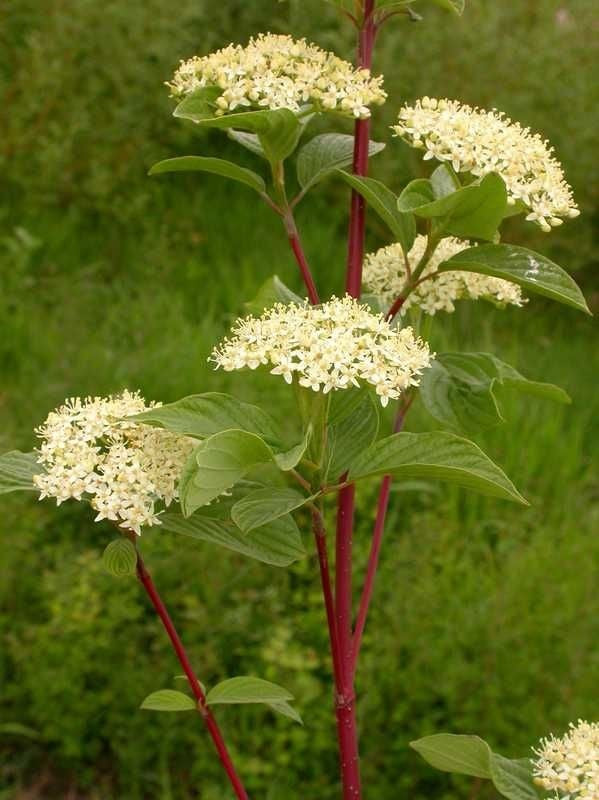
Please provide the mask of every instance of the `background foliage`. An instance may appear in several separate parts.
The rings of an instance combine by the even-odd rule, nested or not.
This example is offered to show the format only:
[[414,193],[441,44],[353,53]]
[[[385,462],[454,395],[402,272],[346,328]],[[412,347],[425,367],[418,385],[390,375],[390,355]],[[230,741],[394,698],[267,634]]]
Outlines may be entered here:
[[[183,0],[174,6],[156,1],[7,0],[0,37],[2,204],[0,208],[0,276],[1,450],[32,445],[31,429],[66,395],[113,392],[127,385],[166,401],[197,391],[224,389],[255,399],[265,392],[284,417],[280,381],[252,376],[211,374],[204,360],[216,338],[273,270],[299,289],[279,223],[243,189],[196,175],[148,179],[146,169],[159,158],[190,152],[227,155],[226,139],[170,119],[170,103],[161,85],[181,58],[266,29],[304,34],[351,57],[351,34],[327,4],[314,0],[283,3]],[[478,439],[533,503],[529,511],[455,491],[397,493],[359,677],[365,771],[372,799],[408,796],[414,800],[486,797],[487,789],[432,771],[406,746],[409,740],[441,729],[479,733],[507,756],[525,755],[536,738],[591,713],[599,671],[597,648],[596,538],[596,467],[591,458],[597,416],[592,377],[598,367],[590,320],[536,298],[524,311],[463,307],[434,328],[432,346],[491,350],[533,378],[561,383],[573,396],[574,406],[559,408],[530,399],[511,404],[508,424]],[[75,503],[59,508],[11,498],[3,503],[0,597],[1,644],[0,798],[223,798],[223,782],[196,719],[138,712],[140,701],[152,690],[172,685],[177,666],[136,583],[106,575],[99,556],[112,534]],[[591,142],[599,108],[590,75],[598,44],[592,0],[493,3],[473,0],[460,21],[431,8],[422,24],[396,23],[383,32],[377,63],[391,97],[375,127],[375,136],[388,142],[387,127],[399,103],[428,93],[500,108],[548,136],[564,164],[584,214],[546,238],[532,226],[513,230],[513,241],[539,249],[574,270],[593,305],[593,225],[597,217],[596,156]],[[279,780],[280,797],[334,798],[336,773],[325,629],[313,559],[283,571],[156,532],[143,538],[143,551],[171,603],[199,670],[208,684],[235,673],[255,673],[294,690],[305,729],[256,709],[218,710],[256,798]],[[330,181],[309,199],[298,215],[317,274],[328,291],[340,290],[347,189]],[[373,166],[373,174],[390,176],[397,189],[421,169],[409,150],[394,139]],[[357,554],[365,562],[375,483],[362,501]],[[384,243],[384,232],[371,220],[370,246]],[[430,424],[417,406],[410,427]]]

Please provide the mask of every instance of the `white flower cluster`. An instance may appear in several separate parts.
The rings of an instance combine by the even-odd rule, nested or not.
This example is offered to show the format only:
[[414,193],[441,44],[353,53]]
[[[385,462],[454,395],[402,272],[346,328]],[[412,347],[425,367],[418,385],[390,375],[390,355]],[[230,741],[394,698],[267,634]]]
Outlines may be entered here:
[[[400,311],[403,315],[410,307],[418,307],[431,316],[439,311],[454,312],[455,301],[461,299],[487,299],[499,304],[509,304],[521,306],[526,302],[518,285],[502,279],[465,271],[442,272],[418,285],[407,297]],[[407,279],[406,263],[401,245],[396,243],[366,255],[364,264],[363,279],[365,287],[373,293],[381,297],[384,303],[391,305],[400,294]],[[470,246],[469,242],[448,236],[441,240],[422,273],[422,277],[435,273],[441,263]],[[418,235],[407,257],[411,272],[416,266],[426,250],[427,237]]]
[[182,61],[171,82],[167,84],[175,97],[186,95],[200,88],[213,86],[222,90],[222,94],[216,99],[217,116],[238,110],[286,108],[296,112],[304,106],[310,106],[319,111],[334,111],[360,118],[370,117],[370,105],[383,103],[387,97],[382,87],[382,77],[372,77],[368,69],[355,69],[351,64],[303,39],[295,40],[289,36],[268,33],[251,39],[246,47],[232,44],[212,54]]
[[392,129],[412,146],[425,149],[424,159],[434,159],[451,163],[456,172],[467,172],[478,177],[494,172],[501,176],[507,186],[508,202],[512,205],[519,201],[531,211],[525,219],[536,222],[545,232],[562,223],[561,217],[576,217],[580,213],[573,199],[572,190],[565,180],[561,165],[553,155],[553,149],[538,135],[494,110],[489,112],[452,100],[423,97],[412,106],[406,105],[400,110],[397,124]]
[[549,792],[554,792],[554,796],[563,800],[599,800],[599,723],[590,723],[580,720],[576,725],[570,722],[570,730],[561,738],[549,737],[541,740],[541,748],[532,750],[538,758],[533,760],[533,772],[536,784]]
[[40,498],[55,497],[58,505],[70,498],[81,500],[84,495],[89,496],[91,505],[97,512],[96,520],[109,519],[139,534],[142,526],[161,524],[155,509],[155,501],[162,501],[167,507],[177,496],[177,480],[194,443],[186,437],[124,419],[156,405],[146,405],[140,394],[126,391],[120,395],[107,398],[72,398],[48,416],[45,423],[35,431],[42,440],[38,460],[46,470],[33,478],[35,486],[40,489]]
[[394,329],[379,315],[373,313],[349,296],[342,299],[333,298],[319,306],[277,304],[258,318],[250,316],[237,321],[232,330],[233,338],[224,340],[213,352],[211,359],[217,366],[229,371],[248,367],[252,369],[268,364],[272,365],[271,373],[281,375],[290,384],[296,375],[300,385],[323,393],[359,385],[363,381],[374,386],[383,406],[409,386],[418,385],[420,373],[429,365],[432,357],[426,344],[413,336],[412,328]]

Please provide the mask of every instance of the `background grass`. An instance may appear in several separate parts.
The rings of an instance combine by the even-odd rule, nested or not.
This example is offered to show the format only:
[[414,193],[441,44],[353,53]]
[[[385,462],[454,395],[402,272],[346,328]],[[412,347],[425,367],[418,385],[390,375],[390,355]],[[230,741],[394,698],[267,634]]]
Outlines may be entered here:
[[[147,398],[169,400],[194,392],[217,388],[268,401],[284,419],[287,399],[281,382],[267,377],[212,373],[205,360],[215,341],[272,272],[300,288],[278,221],[241,187],[182,175],[148,180],[146,170],[158,158],[190,152],[233,156],[232,145],[216,134],[203,135],[169,116],[170,104],[161,85],[181,58],[266,29],[304,34],[350,57],[351,33],[323,2],[182,2],[57,0],[8,0],[0,38],[2,204],[0,208],[0,276],[1,450],[33,446],[32,428],[66,396],[140,387]],[[366,634],[359,686],[365,777],[371,800],[493,798],[492,790],[431,771],[406,745],[411,739],[438,730],[479,733],[506,755],[523,756],[538,737],[596,711],[598,611],[597,576],[596,392],[597,355],[591,319],[534,298],[526,309],[504,311],[466,304],[433,328],[433,348],[489,349],[532,378],[557,382],[571,392],[573,405],[561,408],[529,398],[507,397],[508,422],[477,440],[505,469],[532,503],[528,510],[451,490],[395,494],[373,612]],[[1,529],[0,784],[3,798],[217,799],[227,792],[196,718],[139,713],[139,702],[152,690],[173,685],[178,668],[136,583],[105,575],[98,556],[113,534],[75,503],[61,507],[5,497]],[[387,126],[400,102],[428,93],[501,108],[549,137],[564,164],[584,214],[546,238],[530,225],[512,224],[507,238],[542,250],[573,271],[595,307],[594,244],[598,184],[593,143],[598,103],[590,70],[598,51],[592,0],[489,3],[472,0],[460,21],[431,9],[422,24],[394,23],[383,35],[377,60],[391,97],[375,126],[375,136],[388,141]],[[208,684],[232,674],[257,674],[291,688],[306,722],[304,729],[255,709],[227,709],[219,713],[254,798],[278,784],[281,797],[335,798],[337,774],[323,615],[313,558],[281,571],[163,533],[144,535],[143,550],[178,620],[195,662]],[[307,199],[298,216],[323,291],[341,291],[347,190],[331,181]],[[397,188],[422,168],[395,139],[372,167]],[[360,502],[356,558],[364,567],[376,487],[365,485]],[[372,219],[368,236],[372,248],[385,242],[385,231]],[[417,405],[409,422],[414,431],[432,423]]]

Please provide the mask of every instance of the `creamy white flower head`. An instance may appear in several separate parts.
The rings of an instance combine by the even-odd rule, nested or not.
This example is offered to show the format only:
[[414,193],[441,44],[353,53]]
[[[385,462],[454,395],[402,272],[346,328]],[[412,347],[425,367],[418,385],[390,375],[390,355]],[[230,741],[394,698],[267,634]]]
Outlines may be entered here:
[[531,211],[525,219],[536,222],[545,232],[562,223],[562,217],[576,217],[580,213],[573,199],[571,188],[565,180],[561,165],[553,154],[553,148],[539,136],[495,110],[489,112],[452,100],[423,97],[413,105],[406,105],[400,110],[397,124],[392,129],[413,147],[425,149],[424,159],[434,159],[451,164],[456,172],[467,172],[478,177],[493,172],[498,173],[506,184],[509,204],[519,201]]
[[[465,271],[446,271],[420,284],[409,294],[399,312],[404,315],[410,307],[418,307],[428,314],[433,316],[437,311],[454,312],[455,301],[461,299],[486,299],[501,304],[523,305],[526,301],[523,297],[519,286],[511,282],[498,278]],[[366,255],[364,263],[363,282],[367,290],[381,297],[384,303],[390,306],[401,293],[407,278],[406,261],[400,244],[396,243]],[[440,242],[422,273],[422,277],[435,273],[441,263],[462,250],[470,247],[470,242],[447,236]],[[412,272],[425,252],[427,237],[418,234],[407,258]]]
[[276,35],[268,33],[251,39],[246,47],[232,44],[212,54],[182,61],[169,85],[172,96],[179,97],[205,87],[217,87],[223,91],[216,100],[217,116],[236,111],[286,108],[296,112],[307,105],[318,111],[332,111],[360,118],[370,117],[370,106],[381,104],[387,99],[382,86],[382,77],[372,77],[368,69],[356,69],[351,64],[303,39],[295,40],[287,35]]
[[533,760],[533,772],[536,784],[548,792],[552,792],[554,797],[564,800],[599,800],[599,723],[590,723],[580,720],[576,725],[570,722],[570,730],[561,738],[551,736],[541,740],[539,748],[532,748],[537,757]]
[[35,486],[40,489],[40,498],[55,497],[58,505],[70,498],[80,500],[86,496],[97,513],[96,520],[109,519],[139,534],[142,526],[161,524],[155,506],[157,500],[167,506],[178,497],[177,484],[180,473],[194,445],[192,440],[170,432],[122,419],[159,405],[154,403],[147,405],[139,394],[126,391],[119,395],[106,398],[73,398],[51,413],[36,432],[42,441],[38,460],[45,470],[33,478]]
[[342,299],[333,298],[319,306],[277,304],[258,318],[251,316],[238,320],[232,328],[233,338],[224,340],[213,352],[211,359],[217,366],[229,371],[248,367],[253,370],[261,365],[270,365],[272,374],[282,375],[289,384],[295,376],[301,386],[325,393],[367,383],[374,386],[383,406],[400,395],[401,391],[418,384],[421,371],[429,366],[432,357],[426,344],[414,336],[411,328],[395,329],[381,316],[373,313],[349,296]]

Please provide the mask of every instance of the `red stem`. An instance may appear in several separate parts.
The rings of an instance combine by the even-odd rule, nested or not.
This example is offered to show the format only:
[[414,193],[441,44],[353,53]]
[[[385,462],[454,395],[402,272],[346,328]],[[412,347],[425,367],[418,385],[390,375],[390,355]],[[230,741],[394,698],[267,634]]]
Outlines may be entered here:
[[321,581],[327,620],[336,689],[340,683],[341,663],[333,595],[331,583],[325,530],[321,513],[315,509],[312,514],[313,529],[318,556]]
[[[353,680],[355,673],[367,616],[373,592],[384,531],[386,515],[388,507],[392,476],[388,475],[383,478],[378,499],[377,510],[365,580],[358,611],[352,643],[352,663],[351,668]],[[393,433],[399,433],[403,427],[404,421],[413,400],[413,394],[399,408],[394,424]]]
[[400,295],[394,302],[387,313],[385,319],[389,322],[393,320],[396,315],[400,310],[404,303],[406,298]]
[[311,304],[318,305],[320,301],[318,293],[304,252],[296,225],[292,215],[289,213],[285,218],[285,224],[289,241],[300,270],[308,295]]
[[206,702],[206,698],[201,686],[195,674],[183,645],[165,606],[145,566],[141,557],[138,552],[137,559],[137,576],[144,587],[170,639],[174,649],[188,680],[191,689],[197,701],[198,709],[210,734],[218,753],[221,762],[238,799],[243,800],[248,800],[248,795],[241,781],[236,772],[232,761],[219,728]]
[[[348,252],[346,282],[346,290],[352,297],[359,297],[361,291],[362,267],[364,247],[366,204],[362,196],[353,189],[351,199],[350,218],[348,238]],[[374,16],[374,0],[364,0],[364,22],[359,32],[357,65],[362,68],[370,69],[372,64],[372,56],[376,32]],[[363,176],[367,174],[368,168],[370,125],[370,119],[356,120],[354,134],[353,174]]]
[[[341,683],[337,695],[336,713],[344,800],[361,800],[358,741],[353,680],[352,627],[352,548],[355,487],[350,485],[339,491],[337,514],[335,588],[336,619],[341,661]],[[361,292],[362,266],[364,252],[366,205],[361,195],[353,190],[351,199],[346,280],[346,291],[353,297],[359,298]],[[359,67],[370,69],[375,36],[374,0],[364,0],[363,11],[363,22],[359,32],[357,62]],[[366,175],[368,168],[370,125],[368,119],[355,121],[353,172],[358,175]]]

